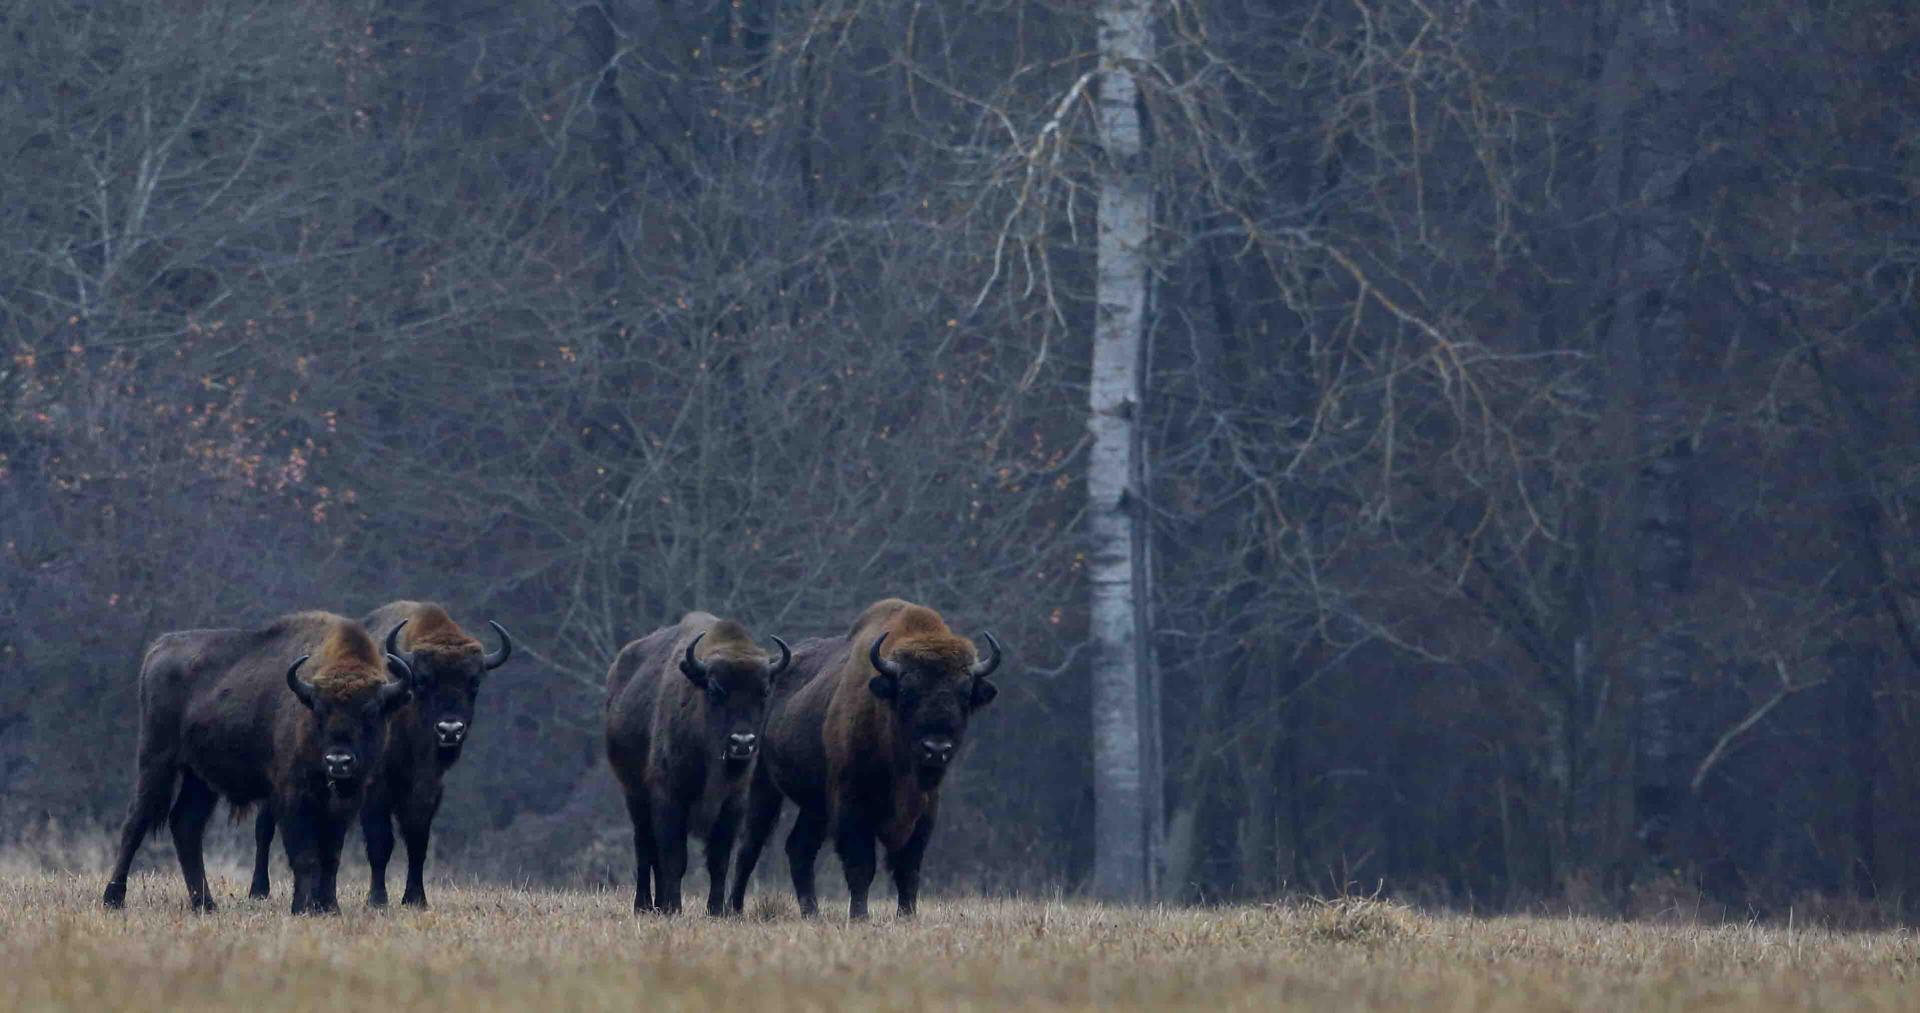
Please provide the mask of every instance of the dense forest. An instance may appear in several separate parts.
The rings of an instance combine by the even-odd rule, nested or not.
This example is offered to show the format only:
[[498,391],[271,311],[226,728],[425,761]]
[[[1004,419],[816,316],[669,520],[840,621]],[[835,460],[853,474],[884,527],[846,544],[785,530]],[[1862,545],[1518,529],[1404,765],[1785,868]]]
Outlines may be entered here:
[[631,870],[626,825],[600,750],[605,669],[622,644],[700,607],[790,639],[839,635],[869,601],[895,594],[938,607],[960,633],[996,632],[1009,660],[952,776],[929,890],[1081,891],[1095,866],[1088,471],[1102,180],[1138,179],[1146,241],[1135,473],[1123,507],[1137,524],[1142,644],[1158,895],[1174,902],[1359,890],[1490,910],[1544,904],[1641,913],[1682,903],[1758,913],[1865,898],[1896,912],[1920,881],[1920,578],[1920,10],[1894,0],[1713,4],[1665,0],[1157,0],[1145,9],[1152,45],[1120,67],[1137,87],[1138,144],[1116,155],[1101,126],[1115,67],[1093,0],[491,0],[0,0],[0,841],[65,839],[115,825],[127,800],[142,646],[166,629],[244,625],[315,606],[358,616],[395,597],[442,599],[470,629],[508,625],[520,652],[490,679],[438,825],[436,868],[514,879],[617,883]]

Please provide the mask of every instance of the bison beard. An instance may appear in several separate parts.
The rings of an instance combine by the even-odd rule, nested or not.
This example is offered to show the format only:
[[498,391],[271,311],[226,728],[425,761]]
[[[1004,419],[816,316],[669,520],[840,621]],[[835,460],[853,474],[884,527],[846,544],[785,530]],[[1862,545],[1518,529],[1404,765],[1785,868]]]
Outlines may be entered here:
[[[384,639],[386,651],[404,659],[412,671],[413,701],[393,716],[384,768],[369,785],[360,816],[371,874],[368,902],[375,907],[387,904],[386,869],[394,850],[396,822],[407,847],[407,873],[402,904],[425,907],[424,868],[433,821],[442,800],[444,776],[459,758],[473,720],[475,700],[485,673],[503,665],[512,654],[513,640],[499,623],[488,621],[500,642],[499,650],[485,654],[482,644],[464,631],[439,604],[397,600],[377,609],[362,620],[368,630]],[[262,807],[255,825],[256,854],[250,897],[267,897],[270,892],[269,863],[276,819],[271,807]]]
[[868,892],[876,870],[877,845],[885,847],[903,917],[915,913],[923,858],[936,821],[941,782],[961,744],[970,715],[993,700],[998,690],[988,678],[1001,661],[998,643],[988,633],[989,657],[979,661],[973,644],[951,632],[937,612],[896,598],[870,605],[843,639],[809,639],[794,650],[793,672],[775,690],[762,755],[754,775],[747,804],[747,822],[730,899],[732,910],[742,911],[750,877],[786,799],[794,801],[799,813],[785,844],[796,897],[804,917],[818,915],[814,865],[820,847],[830,836],[842,863],[851,896],[848,916],[857,921],[868,916]]
[[337,911],[335,887],[342,837],[382,759],[389,716],[409,699],[411,674],[402,658],[382,654],[360,624],[329,613],[309,612],[283,617],[261,630],[201,630],[163,635],[148,649],[139,677],[141,715],[134,796],[121,834],[119,853],[102,900],[109,908],[123,905],[130,866],[143,837],[167,815],[192,908],[213,910],[200,853],[204,828],[219,796],[237,808],[265,801],[282,817],[287,857],[295,875],[293,913]]
[[657,630],[623,648],[609,669],[606,729],[607,759],[622,787],[633,826],[636,866],[635,910],[679,911],[689,834],[704,838],[710,882],[708,911],[716,916],[724,912],[726,870],[743,797],[764,723],[768,693],[791,661],[791,652],[777,636],[781,659],[773,663],[739,623],[692,611],[673,626]]

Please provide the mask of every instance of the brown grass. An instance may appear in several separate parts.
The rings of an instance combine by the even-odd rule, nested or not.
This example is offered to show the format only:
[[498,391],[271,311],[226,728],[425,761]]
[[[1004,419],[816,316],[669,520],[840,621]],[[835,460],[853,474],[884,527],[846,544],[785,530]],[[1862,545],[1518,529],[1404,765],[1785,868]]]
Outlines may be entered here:
[[436,885],[434,910],[368,912],[354,895],[339,918],[296,919],[285,914],[285,897],[249,902],[237,876],[215,883],[224,908],[213,916],[191,916],[172,870],[136,876],[123,913],[98,909],[99,876],[15,870],[0,875],[0,1006],[10,1009],[502,1008],[651,1010],[1017,1008],[1381,1009],[1428,1010],[1920,1008],[1912,977],[1920,947],[1908,932],[1851,933],[1751,926],[1709,927],[1536,918],[1481,919],[1425,914],[1375,899],[1197,910],[1122,910],[1075,902],[960,900],[928,903],[910,924],[883,915],[871,925],[799,922],[785,898],[761,896],[745,919],[632,917],[625,892],[562,892]]

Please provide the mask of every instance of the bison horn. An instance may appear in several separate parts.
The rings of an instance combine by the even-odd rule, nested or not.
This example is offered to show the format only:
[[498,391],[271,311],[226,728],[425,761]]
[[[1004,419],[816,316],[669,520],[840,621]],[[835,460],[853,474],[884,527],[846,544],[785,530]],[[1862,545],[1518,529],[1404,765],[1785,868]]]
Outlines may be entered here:
[[873,643],[870,648],[869,659],[875,670],[879,673],[895,680],[899,679],[903,673],[902,668],[896,663],[883,658],[880,653],[881,645],[889,634],[883,632]]
[[401,632],[410,620],[404,620],[392,629],[385,639],[384,650],[387,655],[397,655],[401,653],[398,644],[398,639]]
[[695,650],[698,644],[705,636],[705,631],[699,634],[688,644],[680,666],[683,673],[692,681],[703,688],[707,683],[707,667],[695,657]]
[[787,668],[791,661],[791,651],[786,642],[776,635],[770,638],[780,647],[781,655],[779,662],[769,669],[769,680],[777,679]]
[[294,661],[287,671],[286,678],[288,687],[302,703],[310,709],[314,706],[315,688],[312,683],[305,680],[298,676],[297,672],[305,662],[309,660],[310,655],[303,655]]
[[970,667],[969,671],[972,677],[976,679],[984,678],[994,672],[1001,662],[1001,651],[1000,646],[990,631],[982,633],[990,648],[990,655],[984,660],[978,661]]
[[402,657],[393,653],[387,653],[386,660],[388,670],[395,678],[384,684],[379,691],[379,699],[383,713],[390,713],[406,703],[411,699],[415,676],[412,669]]
[[497,651],[486,654],[483,659],[484,666],[489,671],[502,665],[510,658],[513,648],[512,640],[505,628],[493,620],[488,620],[489,624],[496,633],[500,641],[500,646]]

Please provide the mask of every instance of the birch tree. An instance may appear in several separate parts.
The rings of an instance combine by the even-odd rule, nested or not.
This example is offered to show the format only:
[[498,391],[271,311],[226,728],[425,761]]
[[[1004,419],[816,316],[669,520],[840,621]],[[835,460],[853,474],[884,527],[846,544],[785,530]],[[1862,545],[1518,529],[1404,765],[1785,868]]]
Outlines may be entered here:
[[1094,891],[1113,900],[1144,900],[1150,895],[1152,878],[1149,823],[1160,815],[1148,810],[1149,782],[1160,774],[1147,766],[1149,740],[1142,718],[1156,711],[1142,696],[1146,683],[1140,648],[1140,541],[1133,492],[1140,469],[1139,415],[1142,352],[1149,271],[1147,245],[1152,212],[1152,193],[1144,154],[1135,71],[1153,57],[1152,24],[1145,0],[1106,0],[1099,13],[1098,131],[1104,157],[1099,164],[1096,307],[1088,425],[1092,438],[1088,469],[1092,659],[1096,846]]

